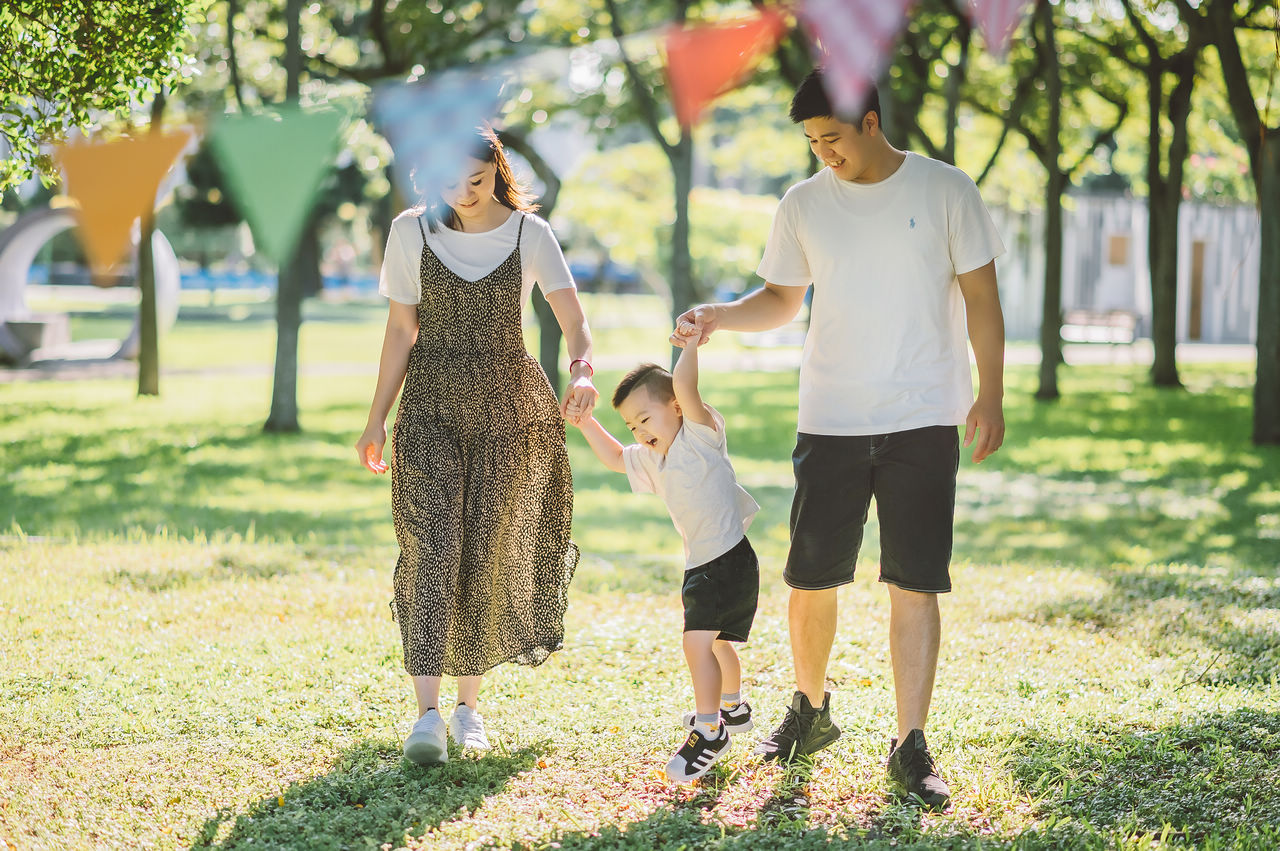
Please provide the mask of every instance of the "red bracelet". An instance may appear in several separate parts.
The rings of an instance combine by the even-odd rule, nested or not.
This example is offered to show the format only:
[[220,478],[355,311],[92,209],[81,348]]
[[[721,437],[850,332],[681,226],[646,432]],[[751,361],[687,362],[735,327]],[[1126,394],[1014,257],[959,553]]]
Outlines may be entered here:
[[578,363],[584,363],[588,368],[590,377],[594,376],[594,370],[589,361],[579,358],[571,361],[569,369],[571,373],[574,366]]

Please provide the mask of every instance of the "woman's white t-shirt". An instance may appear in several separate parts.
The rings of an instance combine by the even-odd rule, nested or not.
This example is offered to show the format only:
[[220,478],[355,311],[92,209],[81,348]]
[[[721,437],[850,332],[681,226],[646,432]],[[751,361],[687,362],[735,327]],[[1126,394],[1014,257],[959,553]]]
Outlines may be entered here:
[[956,275],[980,268],[1004,252],[1004,246],[972,180],[957,168],[910,152],[890,177],[868,185],[840,179],[828,168],[787,190],[779,205],[757,274],[776,286],[814,286],[809,326],[802,357],[799,393],[798,432],[829,435],[886,434],[925,426],[963,424],[973,401],[964,306]]
[[[466,281],[478,281],[499,267],[515,249],[518,232],[521,244],[522,286],[521,303],[526,305],[536,282],[544,294],[575,286],[572,277],[554,234],[546,221],[537,216],[513,211],[503,224],[491,230],[477,233],[457,231],[440,225],[434,233],[427,229],[425,218],[419,230],[420,210],[412,209],[401,213],[392,223],[379,279],[379,294],[401,303],[414,305],[420,302],[420,263],[423,247],[423,230],[428,244],[445,266]],[[520,218],[524,218],[523,232],[520,234]]]
[[738,483],[728,455],[723,416],[708,405],[715,426],[702,425],[685,418],[665,457],[645,444],[630,444],[623,448],[623,461],[630,485],[634,493],[655,493],[662,498],[683,541],[687,570],[707,563],[732,549],[742,538],[759,508],[758,504]]

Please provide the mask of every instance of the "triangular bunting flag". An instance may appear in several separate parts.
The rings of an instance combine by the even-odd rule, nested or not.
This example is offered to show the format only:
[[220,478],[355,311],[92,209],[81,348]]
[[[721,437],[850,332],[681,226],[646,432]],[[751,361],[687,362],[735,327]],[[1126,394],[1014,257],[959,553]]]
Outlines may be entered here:
[[706,24],[671,28],[665,39],[667,71],[677,118],[683,127],[690,127],[714,99],[741,83],[754,59],[775,46],[785,30],[781,16],[773,10],[766,10],[751,18],[731,23]]
[[304,110],[295,106],[284,106],[270,114],[228,115],[218,118],[208,139],[233,201],[253,233],[255,246],[280,266],[289,262],[322,184],[323,176],[333,164],[344,119],[343,114],[333,109]]
[[828,95],[837,113],[849,119],[859,113],[864,97],[883,69],[886,58],[905,22],[906,14],[914,0],[804,0],[799,11],[800,18],[812,37],[816,61],[823,66]]
[[54,156],[64,172],[67,194],[79,202],[79,236],[92,270],[99,275],[104,274],[123,259],[130,247],[133,222],[154,208],[158,188],[161,180],[191,139],[190,131],[179,131],[125,138],[104,142],[77,142],[59,146]]
[[496,117],[502,85],[501,79],[454,71],[440,73],[425,81],[412,83],[387,83],[375,88],[373,106],[375,126],[389,142],[393,151],[393,177],[407,200],[438,192],[443,187],[460,181],[466,160],[480,144],[478,128]]
[[970,18],[982,33],[989,52],[1002,59],[1007,52],[1011,38],[1025,16],[1030,0],[969,0]]

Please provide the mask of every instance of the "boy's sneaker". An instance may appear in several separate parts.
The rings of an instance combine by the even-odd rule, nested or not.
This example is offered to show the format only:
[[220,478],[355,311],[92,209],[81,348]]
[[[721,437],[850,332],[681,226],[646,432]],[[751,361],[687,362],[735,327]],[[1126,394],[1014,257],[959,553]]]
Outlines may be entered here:
[[779,760],[789,763],[801,757],[813,754],[835,741],[840,735],[840,730],[830,717],[830,692],[825,692],[822,707],[814,708],[804,693],[797,690],[782,722],[774,732],[757,746],[754,752],[768,760]]
[[464,704],[459,704],[455,709],[449,721],[449,735],[461,748],[482,751],[490,750],[490,746],[483,723],[483,719],[479,712]]
[[424,713],[413,725],[409,734],[404,743],[403,750],[405,758],[420,765],[448,762],[448,755],[446,741],[445,722],[437,710],[433,708]]
[[691,782],[703,776],[728,749],[729,734],[722,724],[716,737],[709,738],[697,729],[692,730],[685,742],[665,767],[666,776],[671,780],[677,782]]
[[916,729],[910,732],[900,746],[896,737],[892,738],[887,768],[889,784],[900,797],[917,796],[928,808],[943,809],[949,802],[950,795],[948,785],[938,776],[935,762],[929,750],[922,730]]
[[[721,725],[731,734],[736,734],[748,731],[754,728],[751,706],[744,700],[735,705],[732,709],[720,708],[720,715]],[[694,729],[696,714],[691,712],[685,714],[683,718],[683,727],[688,730]]]

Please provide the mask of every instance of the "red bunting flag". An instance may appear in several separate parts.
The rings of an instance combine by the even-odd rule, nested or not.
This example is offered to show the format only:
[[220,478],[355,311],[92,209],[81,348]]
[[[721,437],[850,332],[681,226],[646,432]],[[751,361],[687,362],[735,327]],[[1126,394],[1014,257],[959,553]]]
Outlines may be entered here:
[[799,11],[801,21],[812,37],[816,62],[823,66],[828,96],[838,114],[848,117],[857,116],[867,92],[882,70],[889,52],[905,22],[907,12],[914,0],[804,0]]
[[183,131],[122,138],[106,142],[76,142],[58,146],[55,156],[64,173],[67,194],[79,203],[79,226],[77,233],[92,269],[98,275],[104,274],[123,259],[131,245],[131,232],[134,221],[154,208],[158,189],[161,180],[191,139],[190,131]]
[[683,127],[692,126],[710,103],[742,82],[754,60],[759,56],[773,49],[786,30],[780,14],[772,10],[764,10],[750,18],[731,22],[674,27],[668,31],[665,41],[668,77],[677,118]]
[[1026,14],[1029,0],[969,0],[969,17],[982,33],[989,52],[998,57],[1003,57],[1007,52],[1011,38]]

